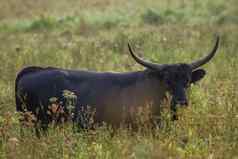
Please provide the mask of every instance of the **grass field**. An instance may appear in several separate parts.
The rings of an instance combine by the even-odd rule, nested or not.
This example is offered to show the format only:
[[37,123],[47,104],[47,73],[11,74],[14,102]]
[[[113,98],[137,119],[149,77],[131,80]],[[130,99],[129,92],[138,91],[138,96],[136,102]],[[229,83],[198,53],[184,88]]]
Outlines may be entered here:
[[[173,159],[181,158],[238,159],[238,41],[238,0],[206,0],[200,1],[178,0],[158,1],[148,0],[77,0],[73,1],[61,0],[42,1],[22,0],[0,0],[0,145],[0,158],[18,159],[63,158],[87,159],[136,158],[141,159],[154,158],[165,159],[169,158]],[[19,115],[15,111],[14,88],[14,82],[16,75],[23,67],[31,65],[102,71],[118,71],[123,72],[143,69],[128,54],[127,42],[130,41],[141,56],[156,62],[161,63],[189,62],[206,54],[213,46],[215,34],[219,34],[221,38],[221,45],[215,58],[208,64],[203,67],[207,70],[207,75],[199,84],[192,86],[189,95],[190,100],[188,108],[179,110],[180,119],[174,123],[170,121],[168,110],[165,108],[162,114],[162,123],[163,127],[155,131],[149,129],[133,133],[129,130],[121,128],[112,135],[112,130],[106,126],[88,132],[72,133],[72,123],[65,124],[61,127],[49,129],[49,135],[38,139],[29,127],[25,129],[24,135],[20,135],[20,125],[18,121]]]

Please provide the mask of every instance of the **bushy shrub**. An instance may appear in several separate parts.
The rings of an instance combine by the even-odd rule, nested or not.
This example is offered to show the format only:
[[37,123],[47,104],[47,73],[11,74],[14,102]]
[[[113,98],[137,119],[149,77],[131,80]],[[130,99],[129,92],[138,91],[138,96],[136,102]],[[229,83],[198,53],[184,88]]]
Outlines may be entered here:
[[164,23],[164,19],[160,12],[158,10],[152,9],[147,9],[141,16],[143,22],[149,24],[157,25],[162,24]]

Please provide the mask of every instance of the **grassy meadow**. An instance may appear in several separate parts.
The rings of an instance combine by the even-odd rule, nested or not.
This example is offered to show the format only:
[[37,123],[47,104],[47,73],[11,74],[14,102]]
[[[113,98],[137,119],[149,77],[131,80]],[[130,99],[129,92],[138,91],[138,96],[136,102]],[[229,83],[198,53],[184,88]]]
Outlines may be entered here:
[[[238,0],[232,0],[169,0],[165,1],[161,0],[76,0],[72,1],[62,0],[41,1],[25,0],[0,0],[0,158],[17,159],[44,159],[48,158],[69,159],[155,159],[185,159],[189,158],[200,159],[238,159],[238,48]],[[75,134],[72,130],[72,122],[56,128],[50,128],[47,136],[37,138],[30,127],[24,129],[24,135],[20,134],[19,114],[15,111],[14,81],[17,73],[24,67],[34,65],[45,67],[49,66],[72,69],[76,69],[123,72],[144,69],[128,55],[127,41],[130,41],[138,54],[152,61],[162,63],[189,62],[207,54],[213,46],[215,33],[221,36],[221,41],[218,53],[213,60],[203,67],[208,73],[198,84],[191,87],[189,93],[189,106],[185,109],[179,109],[179,121],[170,122],[169,109],[165,105],[162,114],[162,127],[156,130],[152,130],[142,127],[141,131],[135,132],[121,128],[112,134],[112,129],[106,125],[91,131],[82,131]]]

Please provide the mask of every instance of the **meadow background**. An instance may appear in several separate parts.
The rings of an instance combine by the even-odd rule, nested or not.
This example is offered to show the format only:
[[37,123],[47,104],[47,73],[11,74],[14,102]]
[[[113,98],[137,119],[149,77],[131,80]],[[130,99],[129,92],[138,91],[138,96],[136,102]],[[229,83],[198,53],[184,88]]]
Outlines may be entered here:
[[[238,159],[238,41],[238,0],[232,0],[155,0],[50,0],[7,0],[0,0],[0,158],[28,159],[63,158],[87,159],[136,158],[140,159],[155,158],[168,159],[179,158]],[[24,135],[20,135],[19,115],[15,111],[14,88],[14,82],[16,75],[23,67],[31,65],[102,71],[119,71],[123,72],[143,69],[128,54],[127,42],[130,41],[139,54],[155,62],[162,63],[189,62],[207,54],[213,46],[215,33],[222,37],[218,53],[212,61],[203,67],[207,70],[207,76],[198,84],[193,86],[189,94],[190,99],[189,108],[179,110],[180,118],[177,122],[170,122],[168,110],[164,110],[162,114],[162,123],[163,127],[153,132],[149,129],[133,133],[126,129],[120,129],[111,136],[111,128],[101,127],[94,131],[73,133],[71,122],[61,127],[49,129],[49,135],[38,139],[30,129],[26,129]]]

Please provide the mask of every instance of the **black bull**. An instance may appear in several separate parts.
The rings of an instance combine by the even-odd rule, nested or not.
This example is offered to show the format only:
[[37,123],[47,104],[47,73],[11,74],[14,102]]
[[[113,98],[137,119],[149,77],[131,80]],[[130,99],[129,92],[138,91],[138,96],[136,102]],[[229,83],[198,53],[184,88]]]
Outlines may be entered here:
[[[134,54],[129,44],[128,45],[130,52],[135,61],[145,67],[146,69],[141,71],[122,73],[114,73],[106,72],[102,73],[77,70],[72,70],[55,68],[29,67],[25,68],[18,73],[15,84],[16,104],[17,111],[31,111],[43,125],[47,125],[52,120],[47,112],[50,98],[55,97],[60,101],[64,101],[63,92],[64,90],[68,90],[74,93],[77,97],[74,110],[74,121],[78,121],[82,125],[84,124],[79,120],[79,116],[82,115],[82,108],[89,106],[96,110],[94,121],[99,123],[103,121],[115,125],[119,124],[123,119],[123,111],[129,111],[141,106],[151,105],[152,116],[156,117],[160,115],[160,107],[161,103],[165,98],[167,91],[171,96],[171,109],[173,113],[173,118],[176,119],[176,105],[187,105],[186,90],[192,82],[193,84],[205,76],[205,70],[198,68],[206,63],[214,56],[219,44],[219,37],[217,37],[215,45],[211,52],[206,56],[189,64],[182,63],[174,64],[157,64],[146,61],[140,58]],[[65,102],[63,102],[63,108],[67,113],[67,108]]]

